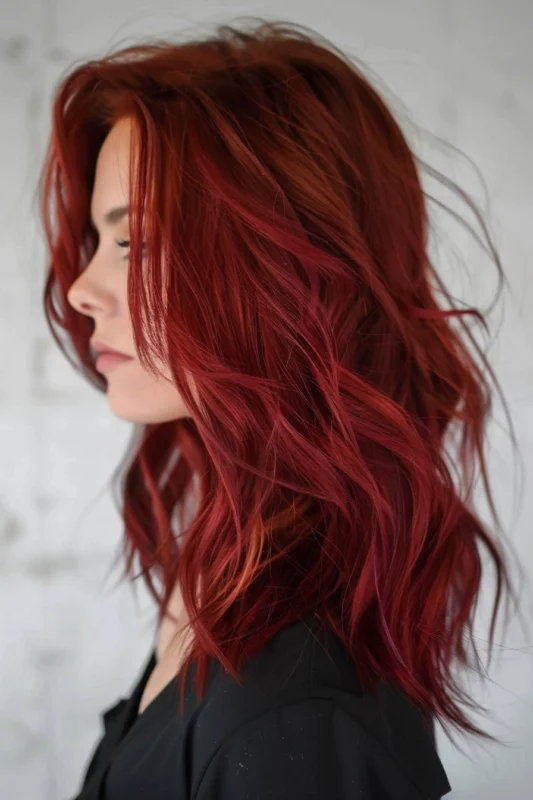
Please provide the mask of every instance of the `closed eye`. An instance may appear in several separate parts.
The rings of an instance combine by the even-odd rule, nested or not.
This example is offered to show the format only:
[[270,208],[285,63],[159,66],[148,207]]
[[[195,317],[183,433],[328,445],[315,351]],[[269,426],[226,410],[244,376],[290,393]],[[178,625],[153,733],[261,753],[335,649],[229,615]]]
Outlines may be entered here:
[[[117,243],[117,245],[122,248],[128,248],[130,245],[130,240],[119,240],[115,242]],[[146,245],[143,241],[142,246],[143,252],[144,252]],[[125,259],[129,258],[129,253],[124,256]]]

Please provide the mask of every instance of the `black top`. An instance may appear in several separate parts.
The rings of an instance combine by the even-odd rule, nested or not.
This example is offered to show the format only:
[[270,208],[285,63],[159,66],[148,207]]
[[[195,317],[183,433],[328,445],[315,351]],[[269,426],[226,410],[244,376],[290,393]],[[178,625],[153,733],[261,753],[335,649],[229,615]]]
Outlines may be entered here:
[[194,667],[188,671],[183,715],[179,716],[179,686],[174,677],[139,716],[137,711],[144,688],[156,661],[154,648],[130,697],[121,699],[102,714],[104,732],[87,767],[80,792],[74,800],[293,800],[437,800],[452,790],[436,750],[433,726],[428,728],[416,710],[398,690],[381,683],[375,692],[362,691],[347,651],[333,632],[318,631],[316,617],[312,615],[285,627],[242,668],[242,687],[215,660],[211,665],[202,702],[198,703],[193,684]]

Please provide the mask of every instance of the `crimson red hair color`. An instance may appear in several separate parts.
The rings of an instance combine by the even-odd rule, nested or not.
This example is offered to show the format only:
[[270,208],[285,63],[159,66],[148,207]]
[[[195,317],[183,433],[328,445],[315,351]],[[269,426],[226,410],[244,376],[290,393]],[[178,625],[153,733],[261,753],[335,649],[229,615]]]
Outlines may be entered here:
[[[61,350],[94,386],[105,392],[106,379],[95,370],[89,341],[94,322],[68,305],[67,290],[95,253],[96,236],[88,217],[97,152],[113,123],[126,116],[134,120],[136,160],[131,162],[131,241],[128,292],[138,357],[151,370],[153,354],[164,353],[192,418],[139,427],[119,471],[126,574],[132,577],[135,557],[161,615],[178,580],[195,637],[180,677],[196,662],[196,686],[201,697],[210,657],[217,659],[238,679],[240,665],[283,626],[314,609],[348,646],[361,681],[370,686],[380,679],[399,686],[423,712],[458,728],[494,740],[467,717],[460,704],[478,709],[452,673],[454,665],[472,668],[466,638],[480,664],[471,626],[482,579],[482,550],[489,557],[497,578],[489,641],[492,649],[495,621],[502,597],[514,596],[506,554],[473,509],[474,471],[478,464],[497,529],[502,529],[491,496],[484,456],[484,434],[496,379],[467,325],[467,318],[485,322],[477,308],[457,308],[428,256],[429,215],[418,167],[430,169],[414,155],[387,105],[353,61],[301,25],[261,22],[256,28],[218,27],[215,36],[197,41],[142,43],[76,66],[59,84],[54,99],[51,137],[41,178],[41,206],[50,263],[44,297],[46,319]],[[198,476],[198,506],[191,523],[183,525],[183,508]],[[447,179],[478,216],[503,283],[501,263],[472,200]],[[76,354],[71,359],[55,328],[65,331]],[[182,526],[178,541],[171,518],[179,510]],[[143,268],[141,248],[144,233],[148,256]]]

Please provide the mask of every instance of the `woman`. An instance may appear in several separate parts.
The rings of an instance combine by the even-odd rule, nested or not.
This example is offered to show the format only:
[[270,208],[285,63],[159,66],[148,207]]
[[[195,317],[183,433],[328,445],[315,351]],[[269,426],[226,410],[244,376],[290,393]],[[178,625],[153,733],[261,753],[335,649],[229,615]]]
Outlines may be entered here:
[[[472,702],[451,675],[453,666],[471,667],[464,644],[481,583],[481,544],[489,551],[499,582],[492,623],[504,589],[513,594],[505,555],[471,508],[471,469],[478,458],[488,495],[482,435],[489,407],[489,385],[464,340],[469,309],[441,308],[436,290],[452,303],[428,256],[428,215],[415,158],[391,112],[354,63],[300,26],[262,23],[245,31],[223,25],[210,40],[135,46],[76,67],[56,90],[51,138],[42,177],[42,210],[50,260],[44,307],[52,332],[66,354],[55,328],[65,331],[77,355],[73,362],[98,389],[105,391],[114,414],[137,425],[121,488],[127,576],[134,578],[134,558],[158,608],[157,642],[131,694],[103,713],[105,729],[85,772],[78,800],[315,798],[320,800],[441,798],[451,789],[435,747],[434,722],[491,739],[460,708]],[[460,430],[459,457],[449,462],[447,438]]]

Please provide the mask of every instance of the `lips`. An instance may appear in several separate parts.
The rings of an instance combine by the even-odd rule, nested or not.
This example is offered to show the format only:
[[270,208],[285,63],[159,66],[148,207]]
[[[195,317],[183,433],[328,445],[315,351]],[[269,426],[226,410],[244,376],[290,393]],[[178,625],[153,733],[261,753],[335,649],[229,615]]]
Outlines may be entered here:
[[115,349],[100,341],[95,339],[90,341],[92,347],[94,352],[98,355],[99,354],[107,353],[115,355],[122,356],[126,358],[132,358],[124,353]]
[[97,355],[103,355],[107,354],[112,355],[128,358],[125,354],[119,351],[111,349],[112,348],[107,348],[100,350],[96,350]]
[[127,362],[133,360],[132,357],[126,356],[115,352],[103,351],[99,355],[95,363],[95,367],[99,372],[103,373],[113,369],[119,365]]

